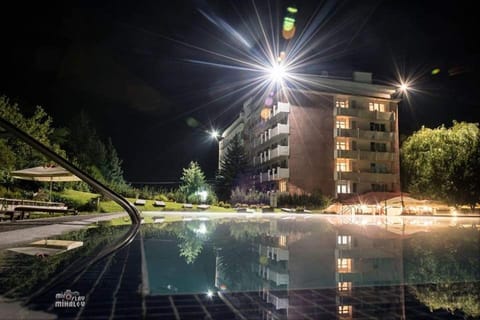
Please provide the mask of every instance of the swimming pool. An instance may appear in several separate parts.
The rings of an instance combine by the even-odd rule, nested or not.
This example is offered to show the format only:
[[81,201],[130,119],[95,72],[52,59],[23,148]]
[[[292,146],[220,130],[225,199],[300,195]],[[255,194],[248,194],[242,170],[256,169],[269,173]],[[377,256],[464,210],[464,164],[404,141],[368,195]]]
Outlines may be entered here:
[[[479,281],[480,218],[427,218],[411,217],[397,218],[364,216],[270,215],[194,215],[166,214],[161,223],[144,224],[136,238],[131,244],[72,278],[66,277],[41,295],[27,301],[23,299],[76,257],[71,254],[38,259],[13,252],[2,251],[1,294],[23,302],[26,309],[40,311],[45,315],[87,318],[236,319],[415,319],[419,318],[450,319],[480,316]],[[122,233],[122,226],[101,226],[79,234],[72,233],[60,237],[85,241],[85,248],[79,248],[78,254],[88,255],[95,247],[104,245],[108,238]],[[71,308],[55,306],[56,295],[68,289],[85,298],[85,307]],[[24,275],[22,290],[7,287],[20,285],[17,280],[19,272]],[[35,285],[32,278],[42,275]],[[20,261],[25,270],[19,271]]]

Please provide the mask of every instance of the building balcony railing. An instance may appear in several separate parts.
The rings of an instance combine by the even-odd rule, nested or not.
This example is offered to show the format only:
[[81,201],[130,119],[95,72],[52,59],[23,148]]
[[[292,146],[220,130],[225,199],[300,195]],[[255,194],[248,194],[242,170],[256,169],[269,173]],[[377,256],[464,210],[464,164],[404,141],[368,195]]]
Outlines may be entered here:
[[374,151],[352,150],[335,150],[335,158],[355,159],[358,160],[381,161],[394,161],[396,158],[396,154],[392,152],[378,152]]
[[354,159],[358,159],[359,158],[359,154],[358,150],[335,150],[335,154],[336,158]]
[[264,172],[260,173],[260,183],[264,182],[273,181],[289,178],[289,170],[290,169],[286,168],[277,167],[277,168],[270,169],[266,172]]
[[269,291],[268,290],[266,299],[267,303],[272,303],[276,310],[283,309],[287,309],[289,305],[288,294],[284,291]]
[[361,160],[382,161],[393,161],[395,160],[395,156],[396,154],[392,152],[386,152],[366,151],[359,151],[359,159]]
[[362,109],[342,108],[335,108],[335,115],[355,117],[365,119],[372,120],[376,120],[391,121],[395,120],[395,117],[393,112],[389,112],[371,111]]
[[260,137],[258,140],[257,147],[262,145],[267,142],[271,142],[274,139],[278,137],[282,137],[284,135],[288,135],[289,133],[289,125],[287,124],[281,124],[279,123],[273,128],[267,130],[267,131],[260,135]]
[[375,131],[356,129],[351,129],[337,128],[336,131],[336,136],[343,137],[348,137],[360,139],[371,140],[382,140],[389,141],[393,140],[394,136],[394,132],[389,132]]
[[289,147],[287,146],[277,146],[277,147],[273,149],[269,149],[261,154],[258,158],[259,158],[259,163],[261,164],[269,162],[271,160],[275,160],[281,157],[288,157],[289,155]]
[[278,125],[274,127],[271,131],[271,138],[275,137],[276,136],[285,134],[289,134],[289,125],[287,124],[278,124]]
[[259,251],[260,255],[265,256],[266,256],[270,259],[276,261],[288,261],[289,259],[289,251],[278,247],[265,246],[260,244],[259,247]]
[[277,157],[289,156],[289,146],[282,146],[280,145],[273,149],[272,149],[270,157],[272,159],[279,158]]
[[336,171],[336,180],[346,180],[358,182],[373,183],[397,183],[397,175],[390,173],[380,173],[362,172],[340,171]]

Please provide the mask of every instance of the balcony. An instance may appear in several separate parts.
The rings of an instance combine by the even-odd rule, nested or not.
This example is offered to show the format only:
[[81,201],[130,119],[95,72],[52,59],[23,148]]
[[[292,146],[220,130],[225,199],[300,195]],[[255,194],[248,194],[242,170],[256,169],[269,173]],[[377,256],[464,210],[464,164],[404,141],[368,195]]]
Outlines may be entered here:
[[289,103],[278,102],[277,106],[274,106],[273,109],[273,116],[274,116],[281,113],[289,113],[290,105]]
[[278,168],[270,169],[266,172],[264,172],[260,173],[260,182],[276,181],[277,180],[289,178],[289,170],[290,169],[286,168],[276,167]]
[[259,246],[259,251],[260,255],[266,256],[270,259],[276,261],[288,261],[289,259],[289,251],[281,248],[268,246],[260,245]]
[[259,163],[262,164],[267,162],[271,160],[274,160],[280,157],[288,157],[289,155],[289,147],[287,146],[280,146],[280,145],[276,147],[277,148],[267,150],[267,151],[262,152],[258,158]]
[[391,152],[377,152],[373,151],[351,150],[335,150],[335,158],[354,159],[358,160],[381,161],[395,161],[395,153]]
[[279,124],[272,129],[271,128],[270,139],[272,139],[277,136],[285,134],[289,134],[289,125],[287,124]]
[[273,304],[276,310],[283,309],[287,309],[289,300],[288,299],[288,294],[286,291],[282,291],[276,290],[278,291],[272,291],[268,290],[267,293],[267,303],[269,303]]
[[347,129],[339,128],[337,129],[336,130],[336,136],[341,137],[348,137],[360,139],[371,140],[389,141],[393,140],[394,136],[394,133],[392,132],[373,131],[357,129]]
[[261,277],[266,280],[269,280],[273,282],[278,286],[283,285],[288,285],[289,281],[289,276],[287,271],[285,270],[280,270],[276,268],[271,268],[267,266],[259,265],[258,273],[260,277]]
[[354,159],[358,159],[358,150],[335,150],[336,152],[335,151],[336,158]]
[[383,173],[361,172],[355,172],[347,171],[343,172],[337,171],[336,174],[336,180],[347,180],[360,182],[371,183],[397,183],[396,175],[392,173]]
[[347,116],[354,117],[371,120],[376,120],[391,121],[395,120],[394,113],[392,112],[387,112],[371,111],[362,109],[342,108],[335,108],[335,115],[342,116]]
[[395,159],[395,153],[391,152],[385,152],[365,151],[359,151],[359,158],[360,160],[381,161],[394,161]]
[[280,137],[284,135],[288,135],[289,133],[289,125],[287,124],[282,124],[278,123],[274,128],[266,130],[261,134],[259,139],[257,141],[259,142],[255,144],[258,147],[264,144],[265,143],[270,141],[276,138],[276,137]]
[[287,146],[282,146],[278,145],[276,148],[272,149],[270,155],[270,159],[274,159],[280,157],[289,156],[289,147]]

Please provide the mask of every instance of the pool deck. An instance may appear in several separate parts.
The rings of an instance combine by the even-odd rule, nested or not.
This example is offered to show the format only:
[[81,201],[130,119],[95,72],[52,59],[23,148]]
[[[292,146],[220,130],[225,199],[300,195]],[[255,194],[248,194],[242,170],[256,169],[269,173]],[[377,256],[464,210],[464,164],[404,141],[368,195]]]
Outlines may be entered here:
[[39,219],[24,220],[19,222],[8,222],[0,224],[0,249],[2,249],[37,240],[42,239],[72,231],[80,230],[87,227],[92,224],[102,221],[107,221],[116,218],[127,216],[127,213],[114,213],[110,214],[85,215]]

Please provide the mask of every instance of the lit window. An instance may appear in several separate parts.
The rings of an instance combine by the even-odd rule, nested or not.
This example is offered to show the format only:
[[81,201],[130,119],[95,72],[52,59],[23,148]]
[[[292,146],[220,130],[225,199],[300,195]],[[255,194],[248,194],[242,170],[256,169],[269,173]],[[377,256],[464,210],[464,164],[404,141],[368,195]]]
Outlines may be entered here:
[[278,240],[279,246],[285,247],[287,243],[287,237],[285,235],[281,235],[279,238],[279,242]]
[[347,121],[344,119],[340,119],[336,121],[336,128],[344,129],[347,128]]
[[349,187],[348,183],[344,182],[339,182],[337,185],[337,193],[340,194],[346,194],[350,193],[349,191]]
[[338,314],[341,315],[351,315],[352,313],[352,306],[350,305],[339,305],[338,308]]
[[339,108],[348,108],[348,101],[336,100],[336,107]]
[[346,172],[350,171],[350,168],[348,160],[339,160],[341,159],[337,160],[336,167],[337,172]]
[[286,192],[287,190],[287,184],[286,180],[283,180],[279,182],[279,191],[282,192]]
[[340,273],[344,273],[351,272],[352,270],[352,259],[350,258],[338,258],[337,261],[337,271]]
[[351,236],[347,235],[338,235],[337,239],[337,243],[340,245],[350,245],[351,243]]
[[385,105],[382,103],[374,103],[370,102],[369,105],[369,109],[370,111],[374,111],[385,112]]
[[338,282],[338,291],[343,292],[350,292],[352,287],[352,282],[348,282],[342,281],[343,282]]
[[337,141],[336,144],[336,149],[339,150],[348,150],[348,145],[346,141]]

